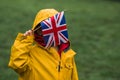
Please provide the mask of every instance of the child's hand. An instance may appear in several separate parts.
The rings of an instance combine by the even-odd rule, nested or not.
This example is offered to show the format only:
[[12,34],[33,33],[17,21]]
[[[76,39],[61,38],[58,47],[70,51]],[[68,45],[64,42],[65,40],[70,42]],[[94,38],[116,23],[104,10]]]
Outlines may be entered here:
[[31,30],[29,30],[25,32],[24,35],[25,36],[32,36],[33,35],[33,31]]

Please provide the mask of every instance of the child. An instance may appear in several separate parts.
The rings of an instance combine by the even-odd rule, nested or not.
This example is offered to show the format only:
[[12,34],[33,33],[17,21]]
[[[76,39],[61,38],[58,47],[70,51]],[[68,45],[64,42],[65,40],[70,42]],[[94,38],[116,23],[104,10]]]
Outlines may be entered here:
[[[11,49],[10,61],[8,65],[10,67],[16,71],[19,75],[19,80],[78,80],[78,79],[77,71],[74,59],[74,55],[77,54],[70,48],[70,44],[69,41],[62,43],[57,44],[59,43],[49,44],[48,47],[45,43],[45,39],[47,39],[48,38],[44,38],[43,28],[40,26],[44,25],[39,23],[41,23],[46,19],[47,19],[59,13],[59,12],[54,9],[42,9],[44,10],[40,10],[36,16],[32,29],[25,32],[24,34],[20,33],[18,35]],[[54,45],[55,44],[57,45]]]

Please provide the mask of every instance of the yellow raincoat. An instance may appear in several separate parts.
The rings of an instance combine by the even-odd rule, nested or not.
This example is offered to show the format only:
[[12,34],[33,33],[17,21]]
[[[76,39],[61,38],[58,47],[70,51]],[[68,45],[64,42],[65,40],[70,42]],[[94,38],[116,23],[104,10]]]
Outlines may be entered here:
[[[75,63],[74,59],[74,55],[77,54],[71,49],[69,49],[69,50],[65,52],[63,51],[61,54],[61,59],[57,51],[54,47],[52,47],[48,49],[46,49],[38,44],[37,43],[33,44],[34,40],[34,37],[32,36],[23,36],[23,34],[21,33],[19,33],[11,49],[10,61],[9,62],[8,66],[15,70],[19,75],[19,80],[78,80],[78,77]],[[41,21],[58,13],[56,10],[52,9],[44,9],[40,11],[39,11],[35,19],[32,29],[34,29],[37,24],[41,22]]]

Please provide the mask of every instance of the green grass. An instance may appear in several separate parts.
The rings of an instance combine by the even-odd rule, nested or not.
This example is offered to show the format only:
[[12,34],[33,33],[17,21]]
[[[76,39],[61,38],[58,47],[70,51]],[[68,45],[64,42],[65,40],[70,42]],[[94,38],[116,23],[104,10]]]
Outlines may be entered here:
[[47,8],[54,8],[58,10],[59,11],[66,10],[66,13],[65,13],[67,21],[69,31],[69,35],[71,42],[72,48],[77,52],[77,56],[75,57],[78,70],[78,72],[80,80],[120,80],[120,61],[120,31],[120,4],[118,0],[118,2],[113,0],[71,0],[67,1],[63,0],[57,0],[53,1],[49,0],[1,0],[0,3],[0,55],[0,80],[17,80],[17,74],[7,66],[9,61],[10,51],[10,49],[18,32],[24,32],[29,29],[30,29],[33,23],[35,15],[40,9]]

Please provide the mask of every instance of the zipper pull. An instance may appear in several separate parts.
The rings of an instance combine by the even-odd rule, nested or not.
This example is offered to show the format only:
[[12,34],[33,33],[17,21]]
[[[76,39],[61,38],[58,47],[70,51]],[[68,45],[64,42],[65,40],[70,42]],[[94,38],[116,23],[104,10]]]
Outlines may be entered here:
[[59,72],[60,72],[61,62],[59,60],[58,71]]

